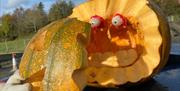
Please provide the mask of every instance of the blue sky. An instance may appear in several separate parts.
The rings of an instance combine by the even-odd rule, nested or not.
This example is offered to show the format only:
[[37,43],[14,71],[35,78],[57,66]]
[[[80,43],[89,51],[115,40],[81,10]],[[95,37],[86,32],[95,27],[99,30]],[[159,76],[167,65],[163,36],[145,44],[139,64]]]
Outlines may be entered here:
[[[14,9],[19,7],[22,6],[24,8],[30,8],[34,5],[40,3],[38,2],[43,2],[45,11],[48,11],[50,7],[53,3],[55,3],[56,0],[0,0],[0,16],[2,16],[4,14],[8,13],[12,13]],[[86,0],[71,0],[77,5],[85,1]]]

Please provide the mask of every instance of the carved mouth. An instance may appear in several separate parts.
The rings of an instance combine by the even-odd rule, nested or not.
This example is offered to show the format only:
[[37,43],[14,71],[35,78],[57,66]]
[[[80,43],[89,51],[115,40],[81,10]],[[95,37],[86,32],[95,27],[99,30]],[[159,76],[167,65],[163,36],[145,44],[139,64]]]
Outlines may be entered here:
[[116,52],[112,53],[114,52],[97,53],[95,53],[89,56],[88,60],[89,58],[89,61],[88,62],[89,66],[101,67],[105,66],[112,67],[123,67],[121,68],[127,67],[132,65],[138,60],[140,55],[137,51],[136,49],[129,49],[125,50],[120,50]]

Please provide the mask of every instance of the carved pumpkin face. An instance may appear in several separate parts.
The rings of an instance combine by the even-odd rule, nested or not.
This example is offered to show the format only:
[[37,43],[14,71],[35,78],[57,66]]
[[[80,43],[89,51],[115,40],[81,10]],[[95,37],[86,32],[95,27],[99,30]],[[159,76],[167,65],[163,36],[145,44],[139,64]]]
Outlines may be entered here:
[[[166,20],[163,16],[158,8],[153,3],[148,0],[90,0],[74,8],[72,15],[65,19],[56,21],[41,29],[34,37],[30,42],[27,47],[22,58],[20,65],[20,75],[27,80],[25,82],[31,83],[33,87],[32,90],[37,91],[44,89],[48,91],[65,91],[68,89],[72,91],[80,91],[85,87],[86,83],[86,78],[89,85],[98,86],[109,87],[113,87],[126,84],[127,83],[137,83],[147,79],[152,76],[160,70],[166,63],[169,54],[170,44],[170,34],[168,25]],[[86,65],[86,60],[89,66],[84,68]],[[78,18],[76,19],[68,19],[70,18]],[[82,42],[78,42],[79,39]]]
[[[136,27],[132,26],[132,24],[126,18],[119,14],[117,14],[107,19],[104,19],[100,16],[96,15],[92,17],[91,17],[90,21],[92,29],[91,30],[91,36],[90,43],[87,47],[87,50],[89,54],[89,60],[90,58],[89,65],[94,65],[98,66],[103,65],[114,67],[123,67],[131,65],[136,61],[141,52],[142,52],[143,48],[141,45],[136,42],[136,40],[142,40],[140,37],[140,35],[137,30]],[[131,53],[126,53],[130,55],[125,55],[130,58],[125,60],[124,59],[123,54],[127,54],[125,53],[129,51]],[[102,59],[97,59],[97,57],[96,56],[100,54]],[[108,60],[108,59],[112,59],[113,60]],[[104,56],[106,55],[107,57]],[[109,63],[110,61],[110,65]]]
[[[69,17],[74,17],[81,21],[88,22],[91,24],[91,37],[89,45],[87,46],[88,56],[89,61],[88,62],[89,66],[87,70],[88,83],[91,85],[111,86],[122,85],[128,82],[135,83],[139,81],[152,75],[156,71],[155,69],[159,67],[160,64],[165,63],[165,61],[160,51],[162,44],[164,44],[163,40],[170,40],[167,36],[169,32],[168,27],[162,24],[158,18],[158,13],[153,11],[151,7],[148,6],[149,2],[146,0],[91,0],[85,3],[78,6],[73,10],[73,14]],[[161,26],[166,27],[164,30],[160,29]],[[166,34],[162,35],[161,32],[166,32]],[[162,50],[169,50],[168,48]],[[168,52],[164,54],[168,55]],[[164,45],[169,45],[168,43]]]

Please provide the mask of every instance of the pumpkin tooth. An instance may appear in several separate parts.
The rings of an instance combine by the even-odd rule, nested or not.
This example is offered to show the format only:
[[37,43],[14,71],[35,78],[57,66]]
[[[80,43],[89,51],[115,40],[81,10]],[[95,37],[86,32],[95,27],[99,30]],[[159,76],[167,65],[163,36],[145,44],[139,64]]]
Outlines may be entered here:
[[102,60],[101,64],[106,66],[113,67],[118,67],[119,65],[117,56],[113,53],[111,52],[107,52],[103,54],[102,53],[102,58],[101,58]]
[[112,36],[111,38],[110,30],[108,28],[107,35],[110,40],[111,40]]
[[129,31],[126,32],[128,33],[131,45],[132,48],[136,48],[136,43],[134,35]]
[[127,39],[121,39],[118,37],[113,37],[111,40],[111,42],[116,44],[116,45],[121,47],[125,46],[129,46],[130,45],[130,41]]

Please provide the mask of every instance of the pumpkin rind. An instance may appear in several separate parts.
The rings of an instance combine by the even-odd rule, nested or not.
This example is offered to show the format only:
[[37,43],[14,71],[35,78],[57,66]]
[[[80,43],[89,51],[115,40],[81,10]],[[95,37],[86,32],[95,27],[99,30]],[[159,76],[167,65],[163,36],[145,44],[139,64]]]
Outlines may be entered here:
[[[50,38],[51,40],[51,36],[47,34],[49,34],[49,32],[54,32],[58,30],[63,24],[63,22],[62,21],[65,21],[63,20],[61,21],[57,21],[52,23],[45,27],[39,30],[39,31],[31,40],[28,44],[28,45],[25,50],[23,56],[21,60],[20,67],[20,74],[24,79],[28,78],[33,74],[43,69],[44,67],[44,57],[45,57],[47,53],[47,49],[49,45],[48,44],[49,42],[46,37],[50,37],[49,40]],[[46,47],[45,45],[46,43]],[[34,54],[34,58],[33,56]]]
[[[41,89],[40,88],[42,84],[43,76],[44,78],[45,66],[44,61],[47,54],[47,49],[49,45],[49,44],[48,40],[52,38],[50,37],[53,35],[47,35],[52,32],[52,33],[56,31],[62,26],[63,26],[63,22],[67,20],[65,19],[63,20],[59,20],[54,22],[39,30],[37,34],[32,38],[25,50],[23,56],[21,60],[20,67],[19,65],[20,75],[26,80],[25,82],[31,83],[33,87],[32,90],[32,91],[36,91]],[[49,37],[48,39],[46,38]]]
[[[43,81],[44,85],[43,90],[46,91],[68,91],[66,90],[73,91],[81,91],[85,85],[82,87],[81,87],[74,81],[72,77],[74,73],[74,71],[79,69],[88,64],[85,63],[87,60],[87,54],[84,46],[80,43],[79,42],[77,38],[78,34],[85,33],[87,36],[90,29],[90,28],[89,24],[85,23],[83,23],[74,19],[70,19],[67,23],[65,23],[63,27],[58,30],[53,37],[49,48],[46,60],[47,63],[46,64],[47,66],[45,74],[46,74]],[[82,83],[86,83],[86,81],[87,80],[82,80]],[[85,79],[85,75],[84,78]]]
[[169,26],[167,18],[165,16],[160,8],[151,0],[149,0],[149,7],[151,7],[157,15],[160,23],[159,30],[160,33],[162,37],[162,44],[159,50],[159,51],[161,55],[161,60],[159,65],[155,70],[153,74],[155,74],[159,72],[166,64],[168,60],[171,46],[171,35]]
[[[50,76],[54,73],[64,74],[66,73],[60,73],[60,70],[64,68],[59,66],[63,64],[59,64],[63,63],[68,67],[72,67],[72,69],[67,69],[67,74],[70,70],[71,73],[68,74],[70,74],[77,78],[77,74],[81,75],[85,75],[80,71],[77,70],[79,69],[86,66],[86,58],[87,60],[85,47],[88,42],[89,33],[90,29],[90,25],[86,23],[81,22],[75,19],[62,19],[64,20],[59,20],[52,23],[47,26],[39,31],[30,42],[26,49],[21,61],[20,66],[20,73],[22,77],[26,79],[26,82],[32,83],[33,87],[32,91],[38,91],[45,90],[49,91],[53,89],[49,88],[54,85],[50,85],[44,84],[47,83],[47,78],[49,82],[48,83],[48,84],[52,84],[52,80],[49,80]],[[71,85],[73,90],[71,91],[77,91],[77,89],[82,89],[85,83],[84,84],[80,83],[75,84],[71,78]],[[50,66],[55,64],[52,63],[55,61],[58,68],[58,71],[53,69],[55,68]],[[58,90],[65,91],[63,88],[54,88]],[[51,60],[51,58],[55,56],[55,53],[57,57]],[[77,84],[82,87],[76,87]],[[68,63],[65,63],[69,61],[69,65],[66,65]],[[74,73],[74,74],[72,73],[76,70],[78,71]],[[44,81],[42,83],[42,81],[44,77]],[[59,54],[56,54],[56,50],[57,52]],[[84,77],[86,76],[82,76],[82,78]],[[60,45],[63,44],[63,46]],[[61,63],[57,64],[59,62]],[[57,76],[59,75],[54,75]]]

